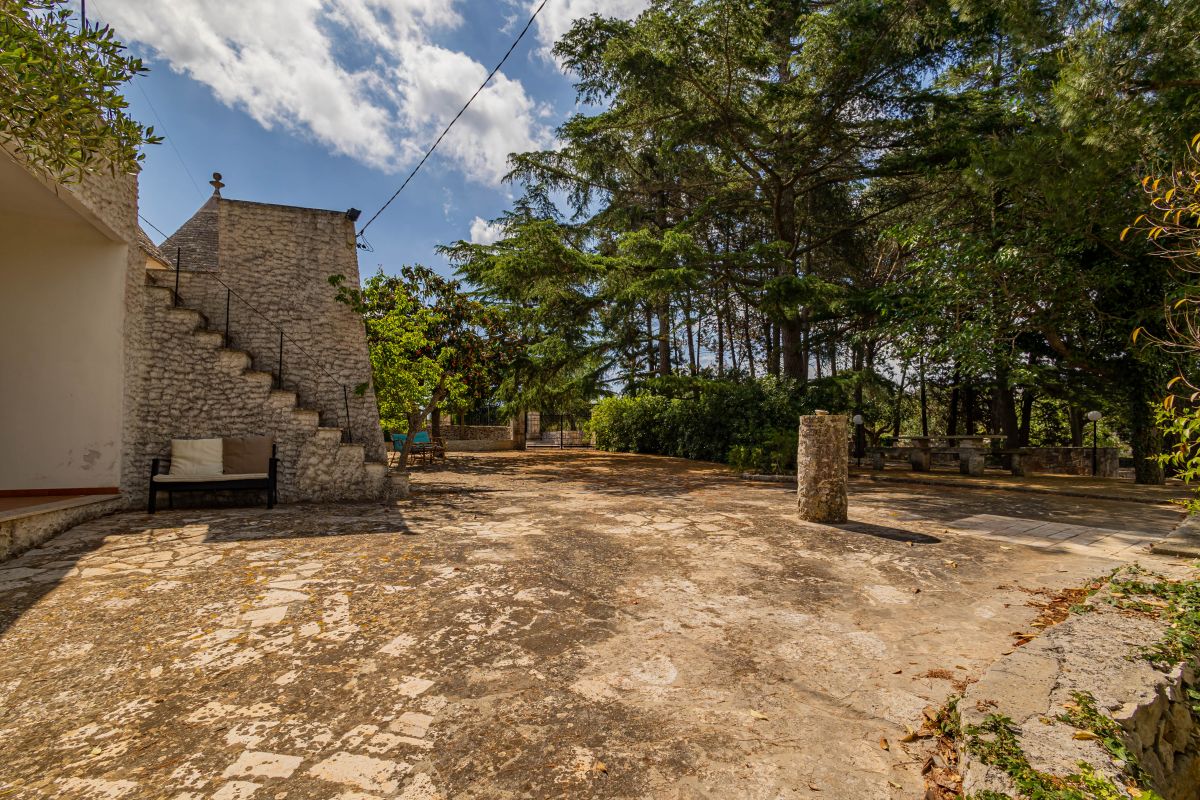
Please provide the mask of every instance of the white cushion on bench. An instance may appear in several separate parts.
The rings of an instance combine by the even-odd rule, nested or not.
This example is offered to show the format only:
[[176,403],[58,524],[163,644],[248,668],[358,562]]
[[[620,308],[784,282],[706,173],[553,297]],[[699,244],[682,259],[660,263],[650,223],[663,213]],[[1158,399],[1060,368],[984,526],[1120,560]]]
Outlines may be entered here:
[[222,482],[244,480],[261,480],[269,478],[268,473],[224,474],[158,474],[153,477],[154,483],[191,482]]
[[207,439],[171,439],[170,476],[220,475],[223,470],[223,441],[219,438]]

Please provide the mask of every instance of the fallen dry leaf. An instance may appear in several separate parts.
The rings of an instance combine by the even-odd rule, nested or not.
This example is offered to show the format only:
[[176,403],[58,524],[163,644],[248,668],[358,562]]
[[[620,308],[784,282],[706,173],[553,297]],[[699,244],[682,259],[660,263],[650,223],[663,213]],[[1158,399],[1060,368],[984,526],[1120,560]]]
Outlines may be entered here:
[[885,737],[881,737],[879,741],[879,746],[884,750],[890,750],[890,745],[888,741]]
[[1080,740],[1096,740],[1100,738],[1098,735],[1090,731],[1081,731],[1074,732],[1073,739]]
[[750,714],[754,719],[763,720],[768,720],[768,716],[764,713],[760,711],[751,709]]

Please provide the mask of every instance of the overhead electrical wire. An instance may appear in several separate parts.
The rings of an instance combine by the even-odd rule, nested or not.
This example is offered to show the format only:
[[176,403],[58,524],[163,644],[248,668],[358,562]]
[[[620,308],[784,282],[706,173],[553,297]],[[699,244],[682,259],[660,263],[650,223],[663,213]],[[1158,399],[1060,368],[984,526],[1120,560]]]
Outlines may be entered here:
[[[131,79],[130,83],[136,85],[147,104],[158,125],[158,129],[175,155],[196,192],[203,201],[204,195],[182,156],[172,137],[167,134],[161,116],[150,99],[148,94],[139,82]],[[87,7],[86,0],[81,0],[80,12],[81,16],[81,27],[86,29],[87,23]],[[97,11],[93,0],[93,12]]]
[[522,40],[549,0],[542,0],[504,55],[433,143],[396,191],[370,219],[362,226],[357,235],[360,239],[367,229],[391,204],[399,196],[449,132],[454,125],[503,66]]

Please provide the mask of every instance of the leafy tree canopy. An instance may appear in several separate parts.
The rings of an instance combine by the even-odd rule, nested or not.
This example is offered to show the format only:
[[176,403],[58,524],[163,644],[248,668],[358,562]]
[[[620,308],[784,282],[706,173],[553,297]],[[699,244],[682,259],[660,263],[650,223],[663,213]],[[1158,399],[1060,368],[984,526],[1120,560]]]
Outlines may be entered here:
[[136,172],[142,159],[141,145],[161,142],[151,127],[143,126],[127,114],[128,104],[120,92],[122,85],[147,70],[140,59],[130,56],[109,26],[81,25],[63,0],[3,0],[0,4],[0,142],[11,148],[31,167],[56,180],[65,182],[80,181],[84,174],[104,168],[118,174]]

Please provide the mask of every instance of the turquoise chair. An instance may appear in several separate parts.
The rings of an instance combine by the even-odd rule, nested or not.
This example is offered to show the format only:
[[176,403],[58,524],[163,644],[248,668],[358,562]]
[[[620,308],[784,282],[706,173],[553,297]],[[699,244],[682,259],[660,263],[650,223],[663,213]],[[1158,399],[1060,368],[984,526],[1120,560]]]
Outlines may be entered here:
[[406,440],[406,434],[401,434],[393,433],[391,435],[394,451],[398,453],[402,451]]

